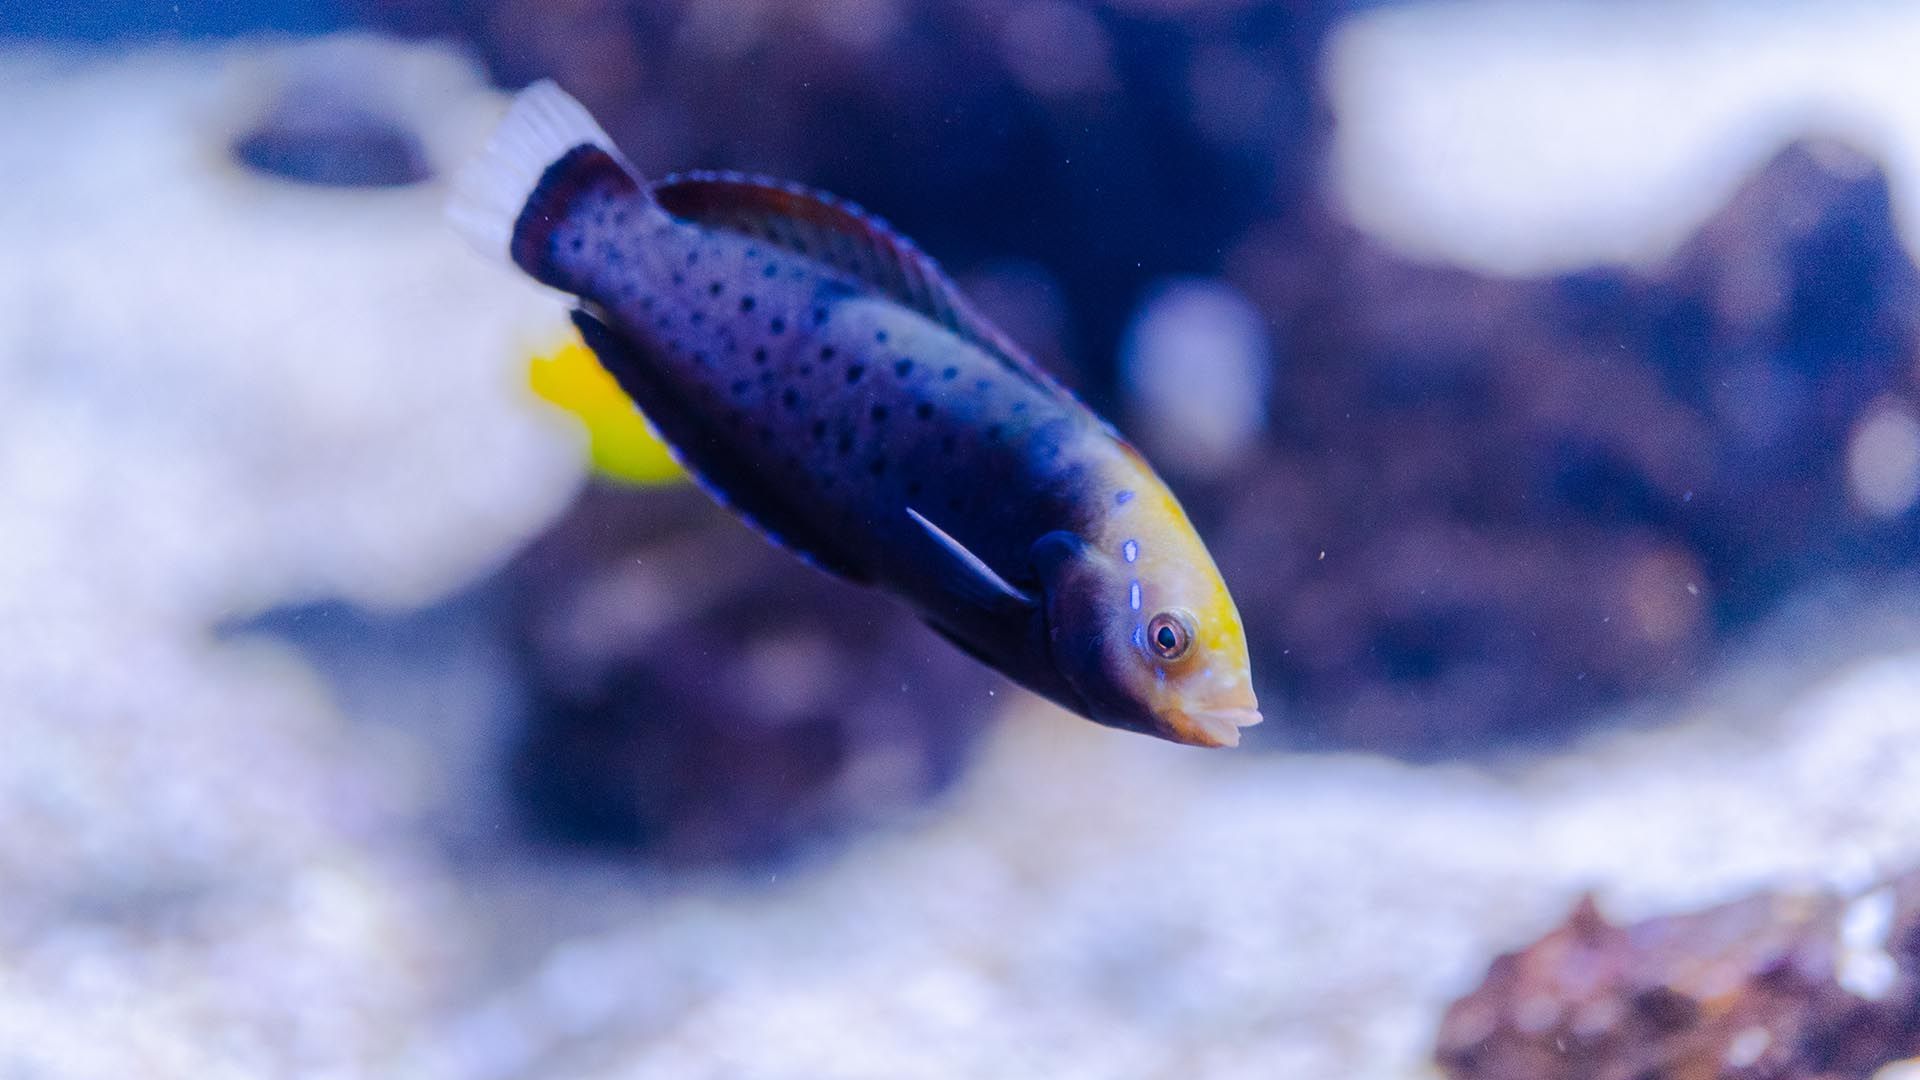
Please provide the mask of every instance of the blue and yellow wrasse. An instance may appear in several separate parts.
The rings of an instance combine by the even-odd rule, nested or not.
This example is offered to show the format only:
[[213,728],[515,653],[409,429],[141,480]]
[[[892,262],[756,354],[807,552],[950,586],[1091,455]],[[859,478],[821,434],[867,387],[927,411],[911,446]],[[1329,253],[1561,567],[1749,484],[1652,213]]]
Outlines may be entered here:
[[1260,721],[1240,618],[1217,569],[1175,498],[1143,458],[980,315],[930,259],[878,220],[836,199],[790,185],[732,174],[688,174],[649,184],[628,165],[581,105],[547,82],[522,92],[484,153],[463,178],[450,214],[477,243],[580,302],[572,317],[589,346],[687,467],[721,503],[822,569],[894,592],[958,647],[1053,701],[1103,724],[1201,746],[1236,745],[1240,728]]

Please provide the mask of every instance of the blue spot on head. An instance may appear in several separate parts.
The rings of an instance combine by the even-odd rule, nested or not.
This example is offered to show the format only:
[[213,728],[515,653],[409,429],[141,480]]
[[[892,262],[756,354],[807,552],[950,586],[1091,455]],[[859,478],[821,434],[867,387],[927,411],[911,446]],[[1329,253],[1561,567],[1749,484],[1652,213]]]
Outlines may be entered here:
[[1139,580],[1130,581],[1129,592],[1129,602],[1131,610],[1140,611],[1142,604],[1142,594]]
[[1146,646],[1145,627],[1142,625],[1136,625],[1133,631],[1132,638],[1133,642],[1137,648],[1144,649]]
[[1127,539],[1122,546],[1122,551],[1123,557],[1127,563],[1132,563],[1136,561],[1138,556],[1139,547],[1136,541],[1132,539]]
[[1134,492],[1130,490],[1125,489],[1115,492],[1114,501],[1116,506],[1124,505],[1132,500],[1134,496]]

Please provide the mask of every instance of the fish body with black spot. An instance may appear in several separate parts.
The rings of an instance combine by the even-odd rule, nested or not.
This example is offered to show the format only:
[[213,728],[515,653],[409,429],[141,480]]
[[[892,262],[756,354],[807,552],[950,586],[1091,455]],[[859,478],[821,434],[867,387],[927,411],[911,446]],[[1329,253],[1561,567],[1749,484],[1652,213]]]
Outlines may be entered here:
[[770,537],[828,572],[894,592],[955,645],[1051,700],[1098,722],[1197,746],[1235,745],[1240,728],[1259,721],[1240,618],[1215,565],[1175,498],[1141,456],[978,313],[931,260],[877,219],[836,199],[786,184],[732,174],[689,174],[650,184],[629,166],[583,108],[550,83],[523,91],[484,154],[463,178],[450,212],[474,241],[579,302],[573,317],[588,344],[692,474],[717,499]]

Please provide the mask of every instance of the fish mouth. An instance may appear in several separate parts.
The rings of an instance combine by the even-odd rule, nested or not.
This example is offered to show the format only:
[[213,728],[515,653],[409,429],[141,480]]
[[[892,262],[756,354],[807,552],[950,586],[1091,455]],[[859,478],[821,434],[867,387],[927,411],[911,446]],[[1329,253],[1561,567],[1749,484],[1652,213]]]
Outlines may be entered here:
[[1258,724],[1264,718],[1256,708],[1222,708],[1199,710],[1174,710],[1170,715],[1172,734],[1177,741],[1191,745],[1215,748],[1238,747],[1240,740],[1240,729]]

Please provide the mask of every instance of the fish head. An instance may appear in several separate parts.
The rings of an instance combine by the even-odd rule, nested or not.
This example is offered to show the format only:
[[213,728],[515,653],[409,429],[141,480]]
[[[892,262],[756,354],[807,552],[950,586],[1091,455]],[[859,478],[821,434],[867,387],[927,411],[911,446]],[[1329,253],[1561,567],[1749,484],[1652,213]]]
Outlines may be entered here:
[[1241,728],[1261,722],[1244,631],[1238,611],[1212,559],[1182,514],[1157,520],[1137,513],[1123,529],[1105,529],[1097,540],[1053,541],[1053,549],[1035,561],[1042,568],[1051,661],[1096,722],[1195,746],[1237,746]]

